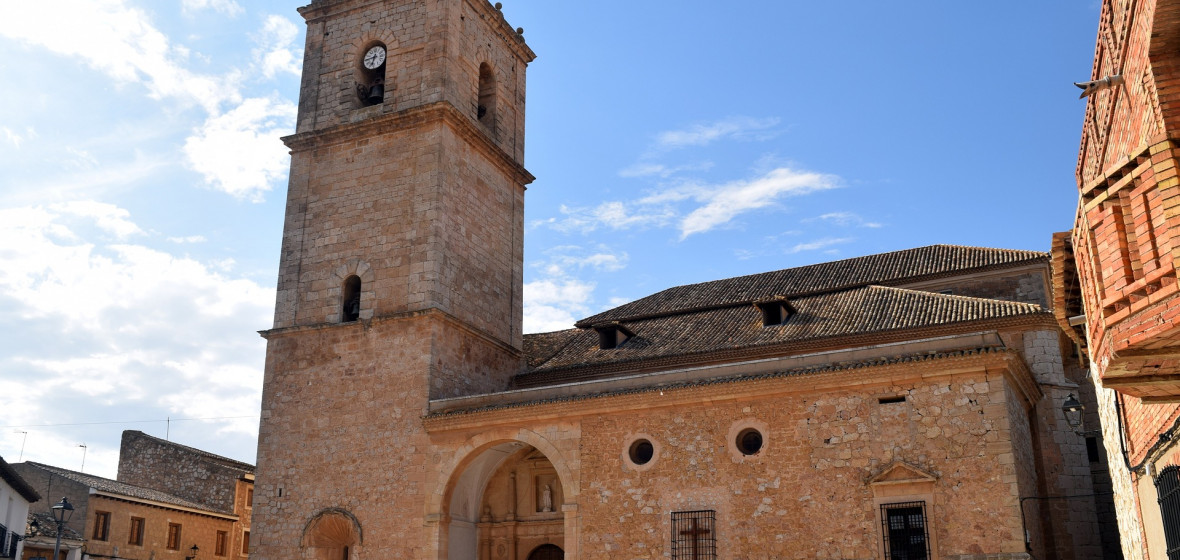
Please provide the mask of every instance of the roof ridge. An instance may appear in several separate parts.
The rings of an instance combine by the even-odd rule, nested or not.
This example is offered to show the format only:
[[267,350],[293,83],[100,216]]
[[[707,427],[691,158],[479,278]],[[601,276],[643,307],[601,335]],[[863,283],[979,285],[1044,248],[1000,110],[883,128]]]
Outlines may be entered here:
[[[180,497],[170,493],[101,476],[32,461],[26,462],[78,483],[93,487],[94,485],[82,479],[89,478],[119,486],[123,486],[153,494],[165,496],[173,500],[174,505],[214,512],[220,511],[207,505]],[[117,493],[122,493],[135,498],[153,500],[152,498],[144,496],[136,496],[132,494],[115,490],[107,490]]]
[[[717,309],[743,305],[763,299],[767,294],[743,293],[731,301],[714,294],[725,286],[746,292],[772,288],[777,282],[782,289],[778,295],[794,298],[867,286],[935,278],[949,274],[986,270],[995,267],[1008,268],[1022,263],[1050,258],[1048,252],[942,244],[935,244],[920,247],[867,255],[674,286],[579,320],[573,325],[578,328],[586,328],[606,321],[631,321],[710,309]],[[912,264],[911,272],[897,271],[899,257]],[[977,252],[1005,256],[998,259],[971,258]],[[876,274],[865,272],[866,267],[871,268]],[[820,280],[802,281],[816,276]],[[957,251],[970,251],[966,255]]]

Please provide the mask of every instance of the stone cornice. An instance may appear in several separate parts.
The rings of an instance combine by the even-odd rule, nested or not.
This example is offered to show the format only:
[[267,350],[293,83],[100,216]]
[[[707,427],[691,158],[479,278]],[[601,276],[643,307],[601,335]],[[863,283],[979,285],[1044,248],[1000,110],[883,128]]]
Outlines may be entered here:
[[[492,26],[498,31],[505,42],[520,59],[527,64],[535,59],[536,55],[525,41],[522,34],[516,32],[506,20],[500,10],[495,9],[488,0],[468,0],[468,4],[473,9],[484,13],[486,21],[490,21]],[[314,0],[310,4],[296,9],[308,24],[329,18],[343,15],[381,1],[377,0],[360,1],[356,0]]]
[[441,101],[373,117],[358,122],[345,124],[299,133],[281,139],[295,153],[317,149],[343,143],[437,123],[445,123],[470,145],[498,163],[523,187],[531,183],[536,178],[496,144],[465,115],[447,101]]
[[382,315],[368,319],[364,319],[347,323],[319,323],[308,325],[300,325],[257,331],[262,338],[269,340],[298,335],[311,332],[320,332],[331,329],[360,329],[367,330],[375,325],[426,317],[439,319],[492,345],[511,354],[523,357],[522,351],[505,343],[490,333],[470,325],[457,317],[436,308]]
[[1031,375],[1014,351],[1000,348],[982,348],[971,350],[842,364],[757,375],[739,376],[669,384],[657,384],[638,388],[533,401],[519,402],[468,410],[456,410],[425,416],[423,420],[426,432],[442,432],[451,430],[482,429],[495,425],[557,420],[568,421],[580,416],[597,416],[611,412],[623,413],[662,408],[763,398],[798,393],[828,392],[858,387],[873,388],[918,381],[929,381],[963,374],[1000,372],[1024,394],[1030,386],[1039,394]]

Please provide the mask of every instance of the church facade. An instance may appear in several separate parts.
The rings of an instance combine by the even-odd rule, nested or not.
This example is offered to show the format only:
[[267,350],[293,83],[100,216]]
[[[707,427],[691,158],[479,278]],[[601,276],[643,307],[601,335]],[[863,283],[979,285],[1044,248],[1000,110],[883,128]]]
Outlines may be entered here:
[[250,555],[264,559],[352,560],[398,558],[431,560],[885,558],[1108,558],[1119,553],[1118,534],[1103,518],[1111,509],[1101,435],[1081,432],[1066,422],[1060,405],[1071,397],[1093,403],[1094,390],[1073,341],[1058,320],[1048,253],[938,245],[672,288],[581,320],[566,331],[522,334],[523,203],[531,176],[524,167],[525,72],[535,53],[487,0],[317,0],[300,10],[308,25],[297,132],[285,140],[292,155],[274,326],[262,334],[268,341]]

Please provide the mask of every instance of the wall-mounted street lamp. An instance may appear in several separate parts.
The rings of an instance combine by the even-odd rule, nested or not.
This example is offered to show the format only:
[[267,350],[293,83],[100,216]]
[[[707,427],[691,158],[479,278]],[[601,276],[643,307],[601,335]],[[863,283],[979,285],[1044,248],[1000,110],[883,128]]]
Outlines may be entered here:
[[199,547],[195,544],[190,548],[191,555],[185,557],[185,560],[196,560],[197,555],[199,551]]
[[51,507],[51,511],[54,519],[57,525],[56,532],[56,539],[53,558],[56,560],[61,557],[59,555],[61,541],[64,525],[69,522],[74,510],[73,506],[69,503],[66,497],[63,497],[60,502]]
[[1062,405],[1062,409],[1067,423],[1077,435],[1086,436],[1100,435],[1101,430],[1093,430],[1085,431],[1077,429],[1082,427],[1083,419],[1084,406],[1071,392]]

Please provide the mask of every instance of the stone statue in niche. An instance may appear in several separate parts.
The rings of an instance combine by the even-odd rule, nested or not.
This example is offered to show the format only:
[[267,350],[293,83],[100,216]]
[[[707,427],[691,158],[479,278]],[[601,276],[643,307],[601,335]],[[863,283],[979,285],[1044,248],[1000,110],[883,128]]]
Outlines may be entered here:
[[542,490],[541,499],[542,512],[552,512],[553,510],[552,490],[549,484],[545,484]]

